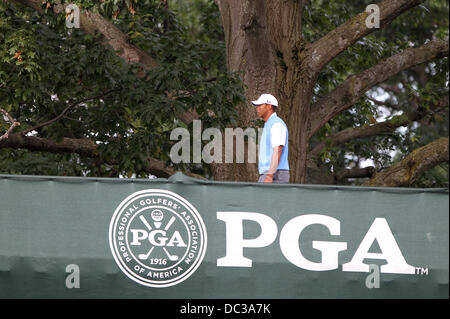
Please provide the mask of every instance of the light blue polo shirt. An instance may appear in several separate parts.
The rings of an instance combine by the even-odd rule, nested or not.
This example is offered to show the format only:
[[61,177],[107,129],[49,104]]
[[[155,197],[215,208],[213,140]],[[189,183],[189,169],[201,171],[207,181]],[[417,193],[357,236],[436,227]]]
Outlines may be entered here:
[[279,164],[277,170],[289,170],[288,157],[288,132],[287,127],[283,120],[274,113],[267,121],[264,126],[260,141],[259,142],[259,155],[258,166],[259,174],[263,174],[267,172],[270,168],[270,164],[273,153],[273,148],[271,138],[271,133],[272,126],[276,123],[281,123],[286,129],[286,133],[283,150],[282,151]]

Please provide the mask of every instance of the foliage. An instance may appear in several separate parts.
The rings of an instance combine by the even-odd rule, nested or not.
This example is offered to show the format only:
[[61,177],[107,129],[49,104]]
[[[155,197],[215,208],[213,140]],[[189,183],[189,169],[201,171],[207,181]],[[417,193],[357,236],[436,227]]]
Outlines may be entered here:
[[[448,58],[428,62],[421,66],[424,70],[422,78],[410,70],[403,72],[389,79],[385,84],[400,87],[400,92],[395,93],[376,87],[371,90],[354,105],[351,110],[342,113],[334,118],[314,136],[311,142],[312,147],[329,136],[349,127],[361,127],[392,119],[397,115],[414,111],[418,108],[412,97],[419,101],[419,107],[427,110],[428,114],[422,121],[411,123],[407,128],[399,129],[394,132],[363,139],[356,139],[345,144],[334,147],[329,147],[322,151],[321,164],[331,171],[336,171],[345,167],[349,168],[361,166],[373,165],[379,170],[390,166],[413,150],[430,142],[439,137],[448,136],[448,105],[442,109],[437,110],[432,107],[441,98],[448,95]],[[417,47],[435,38],[448,39],[448,19],[449,7],[447,1],[437,0],[428,0],[425,4],[410,10],[397,18],[387,27],[364,38],[330,62],[320,73],[314,92],[313,102],[324,96],[351,75],[359,73],[375,65],[381,61],[409,47]],[[308,1],[304,13],[304,36],[307,41],[313,42],[358,13],[363,12],[369,3],[361,0],[349,2],[344,0],[328,1]],[[430,181],[419,181],[412,186],[432,185],[436,187],[448,187],[448,171],[437,169],[426,174]],[[370,98],[385,102],[384,106],[376,105]],[[362,181],[349,181],[356,184]]]
[[[243,86],[237,75],[227,73],[224,34],[219,11],[213,0],[71,0],[83,9],[101,14],[128,36],[131,43],[142,49],[158,61],[159,66],[149,71],[143,76],[137,76],[143,66],[127,64],[103,44],[100,36],[87,35],[80,30],[66,28],[64,14],[55,15],[46,6],[55,4],[54,0],[43,1],[44,15],[9,1],[0,0],[0,107],[11,113],[22,125],[13,132],[24,131],[58,116],[65,108],[72,105],[62,119],[28,134],[59,141],[64,137],[90,139],[98,145],[99,158],[87,158],[77,154],[54,154],[22,150],[0,149],[0,173],[57,175],[148,176],[147,157],[153,157],[169,163],[170,133],[173,128],[185,125],[177,117],[193,106],[202,121],[202,127],[224,127],[234,121],[236,116],[235,106],[244,101]],[[424,118],[394,132],[352,141],[322,151],[320,164],[331,173],[343,168],[372,165],[379,169],[390,166],[415,149],[448,134],[448,105],[437,109],[435,105],[444,96],[448,95],[448,58],[427,62],[415,70],[404,71],[385,82],[386,86],[398,88],[395,92],[379,87],[373,88],[349,110],[340,114],[327,123],[309,142],[312,148],[330,136],[347,128],[372,125],[418,109],[426,111]],[[430,0],[396,18],[389,26],[363,38],[328,64],[320,73],[311,102],[319,100],[351,75],[356,74],[409,47],[417,47],[434,38],[448,39],[448,0]],[[307,42],[313,42],[365,9],[370,2],[359,0],[309,0],[303,13],[303,36]],[[412,186],[421,187],[448,187],[448,164],[442,164],[424,175]],[[182,167],[203,174],[209,172],[206,164]],[[8,123],[0,119],[0,135],[8,129]],[[386,105],[377,105],[373,98]]]
[[[97,11],[108,17],[122,30],[128,34],[132,42],[158,59],[159,67],[150,70],[143,78],[135,75],[142,70],[140,66],[127,64],[103,44],[100,36],[91,36],[78,29],[65,28],[65,15],[43,14],[10,2],[0,1],[0,105],[22,124],[13,132],[24,131],[58,116],[67,106],[72,105],[60,120],[29,133],[43,138],[61,141],[63,137],[92,139],[98,146],[99,158],[94,160],[77,155],[38,153],[22,150],[0,150],[0,172],[18,174],[124,176],[149,176],[146,168],[148,156],[168,162],[171,143],[169,137],[172,129],[183,125],[176,116],[194,106],[204,126],[222,127],[235,118],[234,106],[243,100],[242,85],[236,75],[226,73],[226,69],[223,65],[223,40],[217,34],[206,32],[199,38],[192,37],[188,29],[181,25],[175,14],[163,6],[160,1],[135,1],[130,8],[131,1],[76,2],[80,7]],[[205,11],[202,19],[208,22],[217,18],[209,11]],[[1,121],[1,131],[5,131],[7,122]],[[213,111],[217,116],[211,117]]]

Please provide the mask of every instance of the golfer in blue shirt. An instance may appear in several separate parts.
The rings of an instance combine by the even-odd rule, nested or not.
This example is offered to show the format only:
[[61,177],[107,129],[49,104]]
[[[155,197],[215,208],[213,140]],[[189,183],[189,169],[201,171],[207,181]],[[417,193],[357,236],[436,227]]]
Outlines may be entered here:
[[278,107],[278,101],[272,94],[263,94],[255,101],[251,103],[256,106],[258,116],[264,119],[265,123],[262,135],[259,144],[259,149],[258,168],[260,176],[258,182],[286,184],[289,183],[288,145],[288,130],[284,121],[276,115],[276,111]]

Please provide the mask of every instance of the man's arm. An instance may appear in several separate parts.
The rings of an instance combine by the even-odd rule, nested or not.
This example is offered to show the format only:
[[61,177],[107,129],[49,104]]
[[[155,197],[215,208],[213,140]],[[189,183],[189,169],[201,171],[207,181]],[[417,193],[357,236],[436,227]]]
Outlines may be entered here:
[[276,171],[277,171],[278,165],[280,161],[283,146],[278,146],[273,148],[273,152],[271,160],[271,163],[268,172],[266,173],[266,177],[264,181],[266,183],[272,183],[273,181],[273,176]]

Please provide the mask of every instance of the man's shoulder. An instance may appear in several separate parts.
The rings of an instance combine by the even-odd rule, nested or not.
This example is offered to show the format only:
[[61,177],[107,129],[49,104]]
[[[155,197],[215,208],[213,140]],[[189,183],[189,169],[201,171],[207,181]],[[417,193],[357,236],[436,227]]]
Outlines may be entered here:
[[286,133],[288,130],[286,124],[282,121],[275,121],[271,127],[271,134],[286,134]]
[[275,115],[274,120],[274,126],[276,123],[280,123],[283,124],[286,128],[287,126],[283,119],[281,118],[277,115]]

